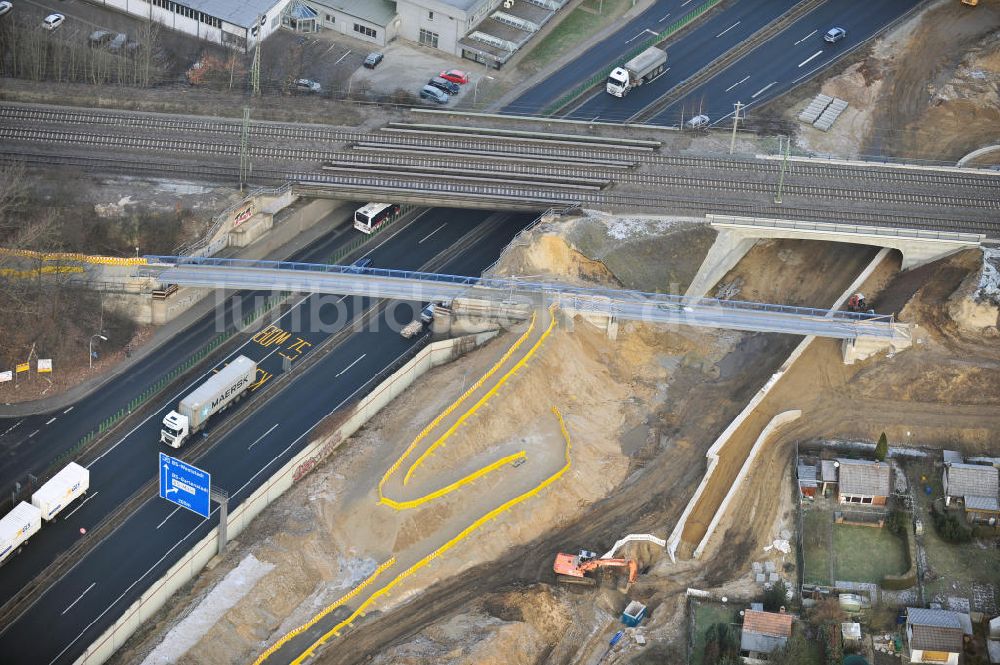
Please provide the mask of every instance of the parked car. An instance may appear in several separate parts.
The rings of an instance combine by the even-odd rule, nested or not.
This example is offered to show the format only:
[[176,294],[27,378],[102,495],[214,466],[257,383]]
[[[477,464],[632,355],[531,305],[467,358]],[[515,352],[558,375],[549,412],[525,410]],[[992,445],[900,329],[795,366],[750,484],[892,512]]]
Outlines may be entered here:
[[351,266],[356,271],[370,267],[373,263],[373,259],[369,257],[364,257],[355,261]]
[[450,95],[457,94],[460,90],[460,86],[457,84],[439,77],[433,77],[428,81],[428,85],[435,87]]
[[320,93],[322,90],[321,84],[311,79],[299,79],[295,81],[296,89],[303,92]]
[[54,30],[60,26],[65,20],[65,16],[58,13],[47,15],[43,20],[42,27],[47,30]]
[[419,94],[421,98],[434,101],[440,104],[447,104],[450,96],[443,91],[431,85],[424,85]]
[[686,128],[697,129],[708,126],[710,123],[710,118],[706,115],[702,114],[693,117],[685,123]]
[[0,1],[0,16],[1,16],[11,11],[13,7],[12,3],[6,0],[2,0],[4,1]]
[[114,53],[117,53],[124,50],[128,42],[127,34],[122,33],[118,33],[109,41],[107,46],[108,50]]
[[93,47],[99,47],[104,45],[114,38],[114,33],[104,30],[98,30],[91,33],[88,38],[88,44]]
[[421,311],[420,315],[420,319],[423,323],[427,324],[432,322],[434,318],[435,312],[435,304],[434,303],[428,305]]
[[363,66],[367,68],[373,69],[383,61],[384,55],[380,52],[374,52],[367,55],[363,62]]
[[444,79],[458,84],[463,85],[469,82],[468,74],[460,70],[452,69],[440,73],[439,76]]
[[838,27],[833,27],[826,32],[823,38],[826,42],[835,43],[845,38],[847,33],[845,29]]

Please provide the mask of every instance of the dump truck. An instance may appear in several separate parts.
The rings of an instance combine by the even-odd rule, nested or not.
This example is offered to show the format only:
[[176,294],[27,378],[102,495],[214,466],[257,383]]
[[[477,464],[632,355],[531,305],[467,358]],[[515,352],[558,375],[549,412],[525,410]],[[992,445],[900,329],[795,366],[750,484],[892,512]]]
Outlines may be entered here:
[[33,535],[40,530],[42,517],[39,509],[29,503],[22,501],[10,512],[0,520],[0,562],[4,561],[7,557],[13,553]]
[[160,441],[174,448],[179,448],[188,436],[201,430],[211,416],[223,410],[240,399],[248,392],[256,377],[257,366],[255,361],[241,355],[224,367],[191,393],[181,400],[176,411],[171,410],[163,420]]
[[650,47],[610,73],[606,85],[606,91],[610,94],[617,97],[624,97],[634,88],[651,81],[664,72],[668,54],[663,50],[656,47]]
[[31,504],[41,511],[41,517],[46,521],[51,521],[56,515],[73,501],[84,494],[89,488],[89,470],[76,463],[70,463],[32,494],[31,499]]

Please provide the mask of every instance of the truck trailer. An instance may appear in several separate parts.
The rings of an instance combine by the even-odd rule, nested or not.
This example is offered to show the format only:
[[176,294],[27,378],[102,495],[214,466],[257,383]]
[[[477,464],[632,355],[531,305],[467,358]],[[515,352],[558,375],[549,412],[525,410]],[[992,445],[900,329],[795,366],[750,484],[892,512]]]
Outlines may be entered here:
[[255,361],[241,355],[232,361],[191,393],[181,400],[176,411],[172,411],[163,418],[160,441],[174,448],[179,448],[188,436],[201,430],[212,415],[223,410],[246,394],[255,380],[257,367]]
[[606,91],[613,96],[620,97],[626,96],[630,90],[643,84],[651,81],[663,73],[667,59],[667,55],[665,51],[656,47],[650,47],[610,73],[606,85]]
[[85,493],[89,488],[89,470],[76,463],[70,463],[32,494],[31,504],[41,511],[41,517],[46,521],[51,521],[57,514],[74,500]]
[[41,528],[41,511],[30,503],[22,501],[10,512],[0,520],[0,562],[2,562]]

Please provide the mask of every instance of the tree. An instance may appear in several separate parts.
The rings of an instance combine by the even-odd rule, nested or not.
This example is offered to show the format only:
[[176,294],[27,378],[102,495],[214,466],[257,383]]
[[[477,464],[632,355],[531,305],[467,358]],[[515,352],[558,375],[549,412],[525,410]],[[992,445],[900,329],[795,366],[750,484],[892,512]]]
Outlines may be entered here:
[[887,455],[888,447],[887,437],[884,431],[882,432],[877,443],[875,450],[875,458],[879,461],[884,461]]
[[763,602],[764,608],[767,612],[778,612],[782,606],[785,606],[787,602],[787,588],[783,580],[779,580],[773,584],[771,588],[765,591]]
[[722,622],[711,625],[706,632],[704,662],[708,665],[723,665],[739,653],[739,635],[732,625]]
[[812,662],[811,651],[809,643],[801,632],[795,631],[786,643],[784,647],[775,651],[770,654],[769,662],[772,665],[800,665],[804,663]]

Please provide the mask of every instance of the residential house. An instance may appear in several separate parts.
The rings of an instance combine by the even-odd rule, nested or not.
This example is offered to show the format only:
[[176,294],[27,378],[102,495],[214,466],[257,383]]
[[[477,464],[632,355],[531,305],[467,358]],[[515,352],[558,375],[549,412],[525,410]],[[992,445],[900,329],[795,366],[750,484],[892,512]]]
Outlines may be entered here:
[[1000,506],[998,506],[998,477],[1000,473],[996,467],[983,465],[959,463],[946,464],[943,474],[943,485],[946,505],[950,505],[952,500],[959,500],[963,502],[968,520],[973,522],[996,523],[1000,514]]
[[911,663],[934,663],[940,665],[958,665],[963,648],[965,635],[972,635],[971,621],[969,615],[947,610],[937,609],[907,608],[906,634]]
[[838,499],[840,504],[866,504],[884,506],[891,491],[891,465],[887,462],[882,462],[841,458],[837,460],[839,467],[838,490]]
[[769,655],[774,651],[784,646],[791,635],[793,617],[783,611],[776,613],[753,609],[745,610],[741,635],[741,655],[743,662],[749,665],[754,665],[767,662]]

